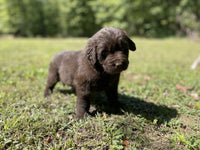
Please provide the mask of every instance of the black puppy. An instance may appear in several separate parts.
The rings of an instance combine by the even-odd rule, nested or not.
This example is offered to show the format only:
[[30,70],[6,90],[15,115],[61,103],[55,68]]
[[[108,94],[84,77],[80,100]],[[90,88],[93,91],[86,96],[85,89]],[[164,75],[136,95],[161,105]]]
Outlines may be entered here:
[[83,118],[86,111],[89,113],[90,102],[89,97],[94,92],[100,92],[104,91],[112,107],[118,100],[118,92],[117,92],[120,74],[122,71],[127,69],[129,62],[128,60],[129,50],[136,50],[136,47],[133,41],[129,38],[125,32],[119,29],[112,27],[107,27],[109,28],[104,28],[99,31],[90,38],[84,50],[80,51],[64,51],[57,54],[53,59],[50,64],[47,80],[46,88],[44,92],[45,97],[49,95],[49,91],[53,91],[53,89],[57,82],[60,81],[64,84],[72,86],[76,90],[77,98],[77,109],[76,118]]

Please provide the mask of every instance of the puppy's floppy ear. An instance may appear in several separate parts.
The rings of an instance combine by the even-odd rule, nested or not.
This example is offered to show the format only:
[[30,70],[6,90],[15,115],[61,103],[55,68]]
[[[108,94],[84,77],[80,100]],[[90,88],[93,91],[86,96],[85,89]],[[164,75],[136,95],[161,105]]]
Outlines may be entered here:
[[129,49],[133,51],[137,50],[136,49],[136,46],[134,42],[129,38],[128,39]]
[[94,66],[96,64],[97,60],[96,47],[88,47],[86,51],[87,58],[92,65]]
[[96,45],[95,47],[91,47],[90,49],[89,46],[86,50],[86,55],[88,56],[86,56],[91,65],[94,66],[95,69],[101,72],[103,72],[103,69],[98,60],[97,47]]

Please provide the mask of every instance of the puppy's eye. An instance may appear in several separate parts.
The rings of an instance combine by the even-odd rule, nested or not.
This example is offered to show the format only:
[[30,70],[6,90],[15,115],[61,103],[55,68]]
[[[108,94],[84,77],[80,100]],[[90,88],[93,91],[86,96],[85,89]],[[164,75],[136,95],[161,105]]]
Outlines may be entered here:
[[107,57],[108,53],[108,51],[104,50],[104,52],[103,50],[101,54],[102,58],[106,59],[105,58]]

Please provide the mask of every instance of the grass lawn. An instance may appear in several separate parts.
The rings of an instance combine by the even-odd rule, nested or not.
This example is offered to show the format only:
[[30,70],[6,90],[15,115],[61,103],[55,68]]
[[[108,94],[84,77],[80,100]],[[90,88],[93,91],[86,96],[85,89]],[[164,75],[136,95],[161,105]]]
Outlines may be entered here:
[[[200,43],[186,39],[173,38],[157,39],[133,38],[138,49],[134,52],[130,52],[130,64],[128,69],[122,73],[119,86],[119,99],[123,106],[123,114],[119,115],[113,114],[110,115],[104,112],[99,111],[95,117],[89,117],[84,120],[78,121],[74,119],[75,113],[76,95],[71,93],[61,92],[69,88],[61,84],[57,84],[53,94],[49,98],[44,98],[43,94],[49,62],[56,53],[63,50],[74,50],[83,49],[86,44],[87,40],[82,38],[68,39],[46,39],[0,38],[0,149],[40,149],[45,150],[52,149],[108,149],[112,150],[117,149],[150,149],[154,150],[159,149],[189,149],[196,150],[200,149],[200,67],[193,71],[190,70],[190,66],[200,53]],[[93,109],[98,107],[104,107],[95,105],[94,104]],[[102,95],[100,99],[105,100]]]

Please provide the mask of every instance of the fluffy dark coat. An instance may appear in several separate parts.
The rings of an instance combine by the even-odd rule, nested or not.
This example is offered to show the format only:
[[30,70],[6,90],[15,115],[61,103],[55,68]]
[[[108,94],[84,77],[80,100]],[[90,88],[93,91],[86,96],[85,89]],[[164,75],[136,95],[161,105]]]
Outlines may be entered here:
[[109,28],[104,28],[99,31],[90,38],[84,50],[80,51],[64,51],[57,54],[53,59],[50,64],[49,70],[48,72],[46,88],[44,92],[44,96],[48,96],[50,91],[52,92],[54,87],[59,80],[64,84],[71,86],[75,89],[77,96],[77,109],[76,118],[83,118],[85,113],[85,112],[89,113],[90,102],[89,98],[92,93],[96,92],[100,92],[104,91],[112,107],[117,103],[118,99],[118,92],[117,92],[120,74],[122,71],[127,69],[129,63],[128,59],[129,49],[134,51],[136,48],[135,44],[127,35],[124,31],[113,27],[107,27]]

